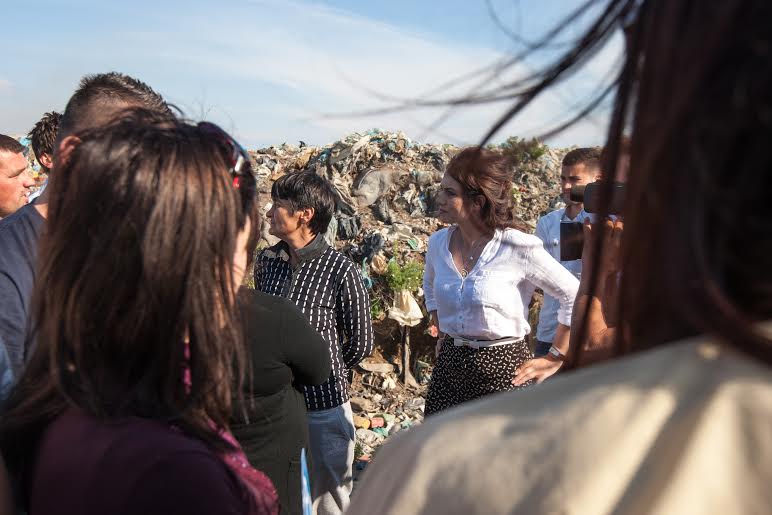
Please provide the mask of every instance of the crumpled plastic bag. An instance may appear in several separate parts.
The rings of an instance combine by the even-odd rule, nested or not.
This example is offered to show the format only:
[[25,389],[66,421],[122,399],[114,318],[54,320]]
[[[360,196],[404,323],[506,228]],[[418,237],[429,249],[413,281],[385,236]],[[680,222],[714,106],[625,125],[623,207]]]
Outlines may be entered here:
[[389,308],[388,317],[397,321],[399,325],[411,327],[417,325],[423,318],[423,314],[419,305],[410,291],[402,289],[395,294],[393,305]]

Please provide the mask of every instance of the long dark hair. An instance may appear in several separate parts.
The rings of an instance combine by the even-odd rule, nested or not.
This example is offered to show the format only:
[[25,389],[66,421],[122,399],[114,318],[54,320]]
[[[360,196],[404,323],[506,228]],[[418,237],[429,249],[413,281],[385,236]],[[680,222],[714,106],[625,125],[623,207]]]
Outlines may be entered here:
[[[216,449],[229,449],[216,430],[227,426],[233,385],[239,385],[245,364],[233,282],[233,261],[238,233],[256,211],[254,176],[241,177],[238,189],[229,173],[231,151],[224,140],[194,125],[144,111],[136,111],[107,127],[79,133],[80,143],[52,177],[47,226],[39,246],[39,261],[31,312],[37,346],[27,368],[13,392],[2,421],[1,446],[10,469],[22,478],[43,429],[70,405],[99,418],[135,416],[167,422]],[[191,372],[189,385],[184,381],[185,367]],[[186,339],[189,343],[189,358],[185,357]]]
[[[765,216],[772,188],[772,57],[772,3],[767,0],[726,0],[718,3],[681,0],[588,0],[579,10],[602,4],[599,15],[571,48],[535,77],[499,86],[496,92],[457,101],[477,103],[512,98],[516,100],[485,136],[485,142],[543,92],[576,72],[619,30],[626,31],[627,53],[613,89],[616,94],[602,166],[608,186],[617,176],[619,158],[629,132],[629,175],[622,246],[619,315],[623,330],[618,331],[618,354],[645,349],[696,334],[708,333],[765,363],[772,364],[772,341],[761,333],[757,322],[772,319],[772,273],[768,270],[772,249],[772,226]],[[554,133],[578,119],[601,102],[608,91],[602,90]],[[574,13],[529,50],[539,49],[572,24]],[[584,335],[586,322],[574,330]],[[591,278],[599,275],[596,265]]]

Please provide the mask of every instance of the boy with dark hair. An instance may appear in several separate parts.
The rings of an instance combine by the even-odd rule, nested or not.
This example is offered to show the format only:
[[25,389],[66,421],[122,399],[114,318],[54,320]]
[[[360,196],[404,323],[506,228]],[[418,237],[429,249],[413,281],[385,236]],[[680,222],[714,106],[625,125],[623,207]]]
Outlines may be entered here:
[[[28,350],[28,311],[34,281],[37,243],[47,217],[49,188],[35,202],[20,209],[0,222],[0,326],[0,345],[7,351],[14,376],[18,377],[23,367]],[[103,74],[85,76],[69,101],[61,118],[53,149],[53,167],[52,174],[56,174],[57,162],[66,158],[79,142],[76,132],[86,129],[101,126],[120,116],[121,112],[129,108],[140,107],[171,115],[171,110],[161,96],[144,83],[126,75],[112,72]]]
[[53,111],[45,113],[42,117],[29,132],[27,136],[31,143],[32,149],[39,164],[45,173],[48,174],[53,166],[53,151],[62,114]]
[[[571,201],[570,192],[573,187],[593,182],[600,178],[601,149],[597,146],[573,149],[565,155],[562,161],[560,182],[562,199],[566,203],[566,207],[551,212],[541,217],[537,223],[535,235],[541,239],[545,249],[578,279],[581,274],[581,260],[562,261],[560,254],[560,222],[583,222],[588,215],[584,210],[583,204]],[[557,326],[557,315],[559,304],[555,298],[545,294],[539,317],[534,353],[536,357],[547,355],[552,344]]]
[[326,382],[317,386],[302,385],[307,408],[312,459],[312,483],[315,513],[321,515],[342,513],[346,510],[353,485],[352,466],[354,455],[355,433],[348,391],[348,371],[373,351],[373,338],[369,298],[358,268],[347,258],[329,246],[323,236],[335,210],[336,195],[327,181],[313,172],[299,172],[283,176],[274,183],[271,193],[273,204],[267,214],[271,225],[270,233],[281,239],[279,243],[263,251],[255,263],[255,287],[263,292],[288,298],[297,305],[329,345],[333,371]]
[[[53,151],[56,139],[61,116],[58,112],[53,111],[44,114],[43,116],[28,133],[27,137],[30,141],[33,152],[38,163],[45,174],[49,174],[53,164]],[[47,184],[47,181],[35,192],[29,196],[30,202],[42,194]]]

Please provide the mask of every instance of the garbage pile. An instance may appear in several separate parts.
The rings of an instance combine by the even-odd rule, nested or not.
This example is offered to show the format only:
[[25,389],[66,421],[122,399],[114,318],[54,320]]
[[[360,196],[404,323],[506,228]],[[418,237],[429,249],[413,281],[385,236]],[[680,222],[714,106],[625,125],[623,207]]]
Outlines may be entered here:
[[31,188],[31,192],[35,192],[40,189],[40,188],[47,178],[47,176],[42,170],[34,155],[31,145],[30,139],[23,135],[14,135],[13,137],[22,144],[25,148],[23,153],[28,163],[28,167],[31,177],[35,181],[35,185]]
[[[425,247],[426,237],[437,229],[438,224],[433,215],[440,180],[445,166],[461,148],[447,144],[422,144],[413,141],[402,132],[390,132],[374,129],[364,133],[355,133],[326,146],[309,146],[302,142],[297,145],[285,144],[261,149],[251,153],[261,191],[266,194],[270,192],[270,184],[283,174],[300,170],[310,170],[329,179],[339,195],[333,241],[344,242],[368,235],[377,229],[385,236],[387,244],[397,240],[412,241],[413,246]],[[518,214],[524,224],[533,229],[539,216],[554,208],[559,199],[560,161],[564,152],[543,146],[543,152],[538,159],[517,166],[513,171],[514,191]],[[265,230],[263,234],[267,243],[274,243]],[[509,148],[503,145],[491,147],[506,152]]]
[[[368,359],[359,364],[354,372],[354,380],[351,387],[351,400],[357,443],[355,451],[356,472],[361,472],[388,437],[422,423],[424,418],[425,395],[429,375],[421,377],[421,385],[415,388],[409,388],[401,384],[396,366],[387,362],[380,362],[376,359]],[[428,368],[427,375],[432,367],[424,363],[424,367]]]

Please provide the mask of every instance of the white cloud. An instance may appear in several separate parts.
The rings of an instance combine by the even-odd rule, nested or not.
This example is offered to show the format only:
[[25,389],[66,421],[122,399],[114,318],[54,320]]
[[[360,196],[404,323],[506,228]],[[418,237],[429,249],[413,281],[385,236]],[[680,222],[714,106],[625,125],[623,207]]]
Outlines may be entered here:
[[[446,40],[302,0],[257,0],[221,3],[215,10],[210,3],[178,0],[160,4],[146,16],[137,15],[142,9],[116,4],[91,6],[95,9],[111,9],[111,18],[123,20],[109,35],[109,40],[95,41],[88,31],[78,31],[63,45],[54,47],[50,59],[74,74],[116,69],[141,77],[194,116],[203,114],[231,129],[250,146],[301,140],[311,143],[328,143],[350,132],[376,127],[404,130],[410,137],[439,142],[476,143],[508,105],[502,104],[455,108],[439,127],[428,130],[448,108],[418,109],[393,113],[351,117],[346,114],[396,105],[399,99],[446,98],[466,94],[481,81],[479,76],[451,84],[452,79],[493,64],[507,56],[495,50]],[[575,103],[592,82],[606,73],[616,48],[599,53],[576,88],[573,81],[538,100],[500,134],[534,135],[564,117],[568,105]],[[602,116],[582,121],[555,141],[561,144],[601,143],[605,120]],[[508,70],[482,86],[529,72],[521,65]]]
[[12,82],[6,79],[4,79],[0,78],[0,92],[9,92],[12,90],[13,86]]

